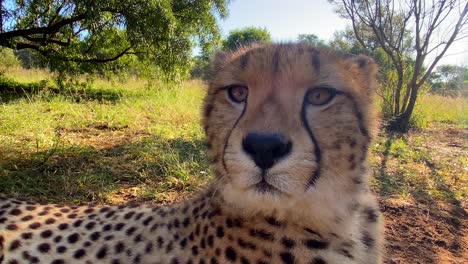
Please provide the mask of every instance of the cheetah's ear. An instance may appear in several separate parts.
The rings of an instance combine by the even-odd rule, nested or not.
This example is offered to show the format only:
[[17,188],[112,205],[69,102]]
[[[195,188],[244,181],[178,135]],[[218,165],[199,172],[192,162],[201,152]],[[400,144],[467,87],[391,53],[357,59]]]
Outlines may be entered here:
[[213,63],[212,64],[213,68],[215,71],[222,67],[222,66],[226,61],[229,54],[229,53],[221,51],[217,51],[213,59]]
[[353,77],[365,91],[369,94],[377,88],[377,75],[378,69],[377,65],[372,58],[364,55],[358,55],[347,59],[347,63],[350,71],[353,73]]

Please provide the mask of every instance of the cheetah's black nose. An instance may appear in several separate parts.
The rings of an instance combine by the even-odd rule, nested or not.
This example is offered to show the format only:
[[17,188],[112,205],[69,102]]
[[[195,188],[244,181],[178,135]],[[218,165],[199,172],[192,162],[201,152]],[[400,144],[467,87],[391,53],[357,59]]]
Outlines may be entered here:
[[264,170],[270,168],[281,158],[285,156],[290,152],[293,144],[282,135],[275,133],[249,133],[244,139],[242,143],[244,151],[249,154],[254,161],[257,166]]

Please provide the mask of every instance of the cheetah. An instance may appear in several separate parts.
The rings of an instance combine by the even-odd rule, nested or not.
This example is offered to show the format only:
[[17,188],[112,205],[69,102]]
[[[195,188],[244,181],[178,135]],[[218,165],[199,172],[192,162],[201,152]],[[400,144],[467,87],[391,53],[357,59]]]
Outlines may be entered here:
[[5,198],[0,199],[0,263],[113,263],[149,263],[192,264],[240,263],[244,264],[291,263],[323,264],[338,263],[381,263],[383,238],[382,217],[375,198],[369,188],[368,148],[375,131],[375,118],[371,108],[373,90],[376,86],[376,64],[367,56],[343,56],[326,49],[303,44],[283,43],[254,45],[230,52],[220,52],[214,56],[212,77],[204,102],[202,123],[206,134],[208,156],[214,176],[213,182],[192,199],[168,206],[132,205],[110,206],[68,206],[53,204],[45,205]]

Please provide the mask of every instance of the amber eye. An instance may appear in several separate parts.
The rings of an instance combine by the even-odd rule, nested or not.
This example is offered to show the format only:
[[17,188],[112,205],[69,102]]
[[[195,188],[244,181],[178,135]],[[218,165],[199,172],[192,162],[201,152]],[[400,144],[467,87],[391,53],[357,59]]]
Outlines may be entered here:
[[238,85],[236,85],[229,87],[227,90],[229,97],[232,101],[236,103],[240,103],[244,102],[247,98],[248,94],[248,90],[247,87],[242,86]]
[[336,93],[337,93],[335,89],[327,87],[318,87],[309,91],[306,95],[306,99],[308,103],[318,106],[323,105],[328,103],[335,97]]

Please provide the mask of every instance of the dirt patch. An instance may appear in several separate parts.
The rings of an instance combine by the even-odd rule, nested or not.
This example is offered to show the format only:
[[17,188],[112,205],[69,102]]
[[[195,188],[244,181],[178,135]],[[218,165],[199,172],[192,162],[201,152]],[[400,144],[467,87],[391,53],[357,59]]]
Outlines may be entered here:
[[414,134],[420,135],[427,139],[422,145],[427,148],[433,151],[437,155],[433,158],[450,157],[455,157],[465,155],[467,154],[468,148],[467,142],[468,136],[468,129],[462,129],[454,127],[450,127],[442,128],[436,126]]
[[432,263],[468,263],[468,213],[467,192],[468,183],[467,166],[468,148],[467,144],[468,130],[445,124],[433,124],[435,126],[421,131],[411,132],[400,137],[393,135],[381,142],[386,148],[376,149],[371,159],[377,181],[374,189],[380,196],[380,205],[385,217],[386,252],[384,263],[388,264],[419,263],[423,264]]
[[380,201],[382,210],[385,216],[386,229],[385,233],[387,242],[385,263],[391,264],[408,263],[416,264],[441,263],[451,263],[455,264],[468,263],[468,216],[466,208],[462,208],[453,206],[446,206],[440,205],[435,208],[425,207],[404,202],[392,200]]

